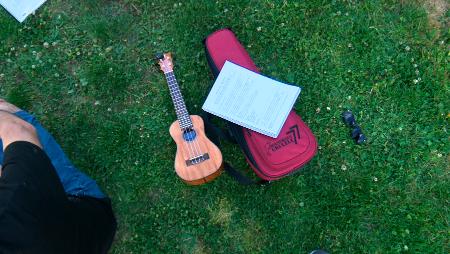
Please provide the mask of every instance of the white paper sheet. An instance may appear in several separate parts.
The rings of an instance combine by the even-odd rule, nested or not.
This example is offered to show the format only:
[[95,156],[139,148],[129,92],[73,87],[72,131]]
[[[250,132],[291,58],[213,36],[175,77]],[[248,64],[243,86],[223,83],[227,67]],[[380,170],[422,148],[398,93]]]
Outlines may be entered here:
[[27,17],[41,6],[46,0],[0,0],[0,5],[1,5],[12,15],[20,22],[23,22],[26,18]]
[[277,137],[288,115],[301,91],[299,87],[285,84],[269,78],[227,61],[222,69],[211,90],[202,108],[205,111],[242,126],[274,138]]

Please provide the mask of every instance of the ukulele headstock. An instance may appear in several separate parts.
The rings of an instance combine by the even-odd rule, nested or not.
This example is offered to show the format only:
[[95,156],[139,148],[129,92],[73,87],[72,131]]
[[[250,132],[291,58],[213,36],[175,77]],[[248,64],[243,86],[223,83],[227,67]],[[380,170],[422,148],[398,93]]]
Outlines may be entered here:
[[156,57],[160,66],[160,68],[165,74],[173,71],[173,66],[172,57],[171,53],[166,53],[162,54],[160,53],[156,55]]

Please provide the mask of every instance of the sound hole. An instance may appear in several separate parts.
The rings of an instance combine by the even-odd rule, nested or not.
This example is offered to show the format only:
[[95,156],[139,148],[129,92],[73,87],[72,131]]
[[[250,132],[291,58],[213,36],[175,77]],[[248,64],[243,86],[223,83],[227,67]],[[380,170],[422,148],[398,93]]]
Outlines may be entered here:
[[194,140],[196,138],[196,134],[195,130],[191,129],[186,129],[185,131],[184,129],[183,136],[184,140],[189,142]]

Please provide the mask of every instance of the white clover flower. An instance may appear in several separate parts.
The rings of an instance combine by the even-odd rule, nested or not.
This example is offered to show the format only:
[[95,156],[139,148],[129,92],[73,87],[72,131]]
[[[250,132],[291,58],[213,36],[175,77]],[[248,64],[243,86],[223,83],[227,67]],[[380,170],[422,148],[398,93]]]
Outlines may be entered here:
[[261,31],[262,29],[262,27],[257,27],[257,31]]
[[316,110],[316,113],[320,113],[321,110],[319,106]]
[[98,100],[94,102],[94,104],[95,106],[100,105],[100,100],[99,102]]
[[330,107],[326,107],[327,111],[330,111],[332,109]]
[[408,46],[406,46],[405,49],[406,51],[410,51],[411,48]]
[[347,170],[347,166],[343,164],[341,167],[341,168],[343,171]]
[[417,84],[419,81],[416,79],[414,79],[413,82],[415,84]]
[[34,65],[32,65],[31,68],[34,69],[37,67]]
[[49,43],[48,42],[44,42],[43,45],[45,48],[49,48]]
[[85,86],[89,83],[88,82],[86,79],[82,78],[80,80],[81,86]]
[[373,181],[376,182],[378,181],[378,178],[377,177],[373,177]]
[[443,155],[441,153],[438,153],[437,155],[440,159]]

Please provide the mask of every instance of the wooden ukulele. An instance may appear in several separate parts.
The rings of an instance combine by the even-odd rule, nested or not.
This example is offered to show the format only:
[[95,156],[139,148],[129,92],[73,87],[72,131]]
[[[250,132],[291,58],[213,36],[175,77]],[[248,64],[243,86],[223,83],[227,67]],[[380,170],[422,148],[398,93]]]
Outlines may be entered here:
[[222,170],[222,155],[218,147],[209,140],[205,134],[203,121],[201,117],[196,115],[189,115],[183,98],[173,72],[173,64],[170,52],[163,54],[157,54],[157,58],[161,69],[164,73],[167,81],[178,120],[171,124],[169,131],[177,146],[177,150],[175,160],[175,170],[179,177],[188,184],[193,185],[198,185],[203,184],[212,180],[221,174]]

